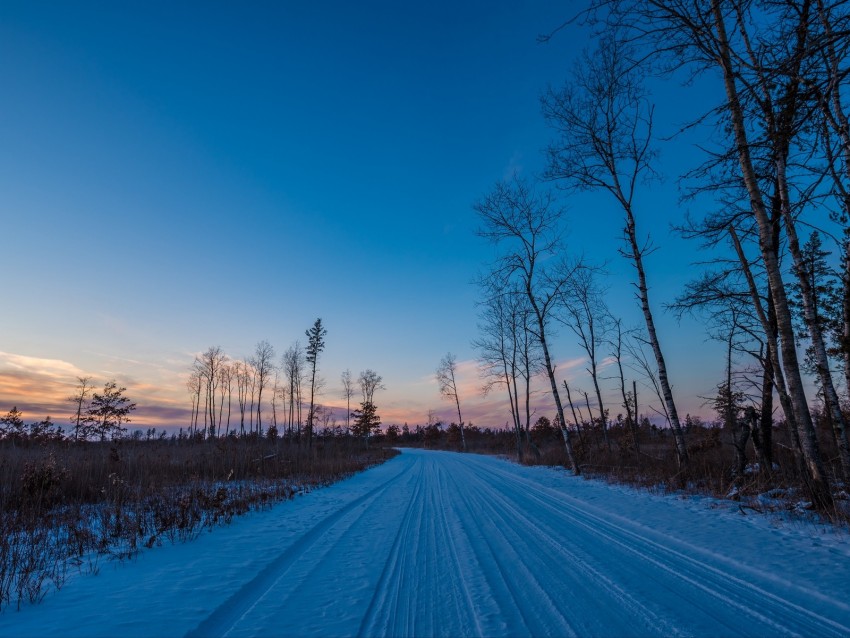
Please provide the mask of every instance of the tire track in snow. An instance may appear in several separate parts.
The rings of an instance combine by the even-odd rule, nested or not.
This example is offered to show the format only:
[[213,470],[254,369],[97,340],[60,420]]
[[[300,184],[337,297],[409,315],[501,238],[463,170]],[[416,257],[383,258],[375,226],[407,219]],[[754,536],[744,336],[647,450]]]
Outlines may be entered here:
[[[578,635],[567,619],[560,611],[558,602],[552,599],[546,587],[542,585],[527,564],[533,553],[531,547],[523,554],[516,550],[517,545],[524,545],[524,540],[516,535],[511,528],[512,522],[507,521],[493,504],[498,495],[488,485],[479,483],[483,488],[480,492],[470,488],[477,481],[459,459],[453,459],[456,472],[451,475],[456,492],[462,494],[466,516],[464,522],[468,525],[480,525],[482,533],[480,539],[488,550],[485,556],[480,547],[472,546],[481,564],[494,566],[495,570],[485,568],[484,573],[504,614],[516,612],[506,628],[509,635],[526,630],[533,635]],[[530,603],[545,600],[545,608],[541,609]],[[553,617],[560,618],[561,623],[553,623]],[[517,614],[522,623],[515,623]],[[466,484],[461,482],[461,477],[466,477]],[[495,524],[495,520],[501,520],[501,525]],[[493,581],[498,575],[498,582]]]
[[[522,483],[527,497],[542,509],[562,518],[567,525],[583,530],[603,541],[609,551],[615,547],[645,564],[646,568],[642,574],[668,589],[670,595],[688,600],[695,609],[710,614],[734,634],[764,635],[766,631],[773,635],[850,636],[850,627],[834,621],[745,580],[734,572],[746,571],[751,576],[760,575],[752,569],[742,570],[735,563],[722,570],[683,551],[676,549],[670,545],[685,545],[676,539],[666,538],[667,544],[650,539],[640,526],[613,523],[612,519],[588,512],[586,504],[565,494],[503,470],[482,464],[479,470],[493,477]],[[717,615],[718,608],[706,604],[707,597],[720,603],[720,610],[735,609],[734,615]],[[828,601],[837,607],[847,609],[847,605],[819,594],[816,599],[820,602]],[[813,593],[792,583],[783,583],[789,588],[805,594]],[[531,527],[547,525],[538,516],[533,518]],[[553,502],[563,505],[564,509],[557,508]],[[742,622],[742,616],[751,622]],[[768,579],[775,583],[777,578]]]
[[446,471],[435,459],[421,456],[420,461],[423,466],[422,481],[417,484],[405,514],[358,632],[359,636],[447,635],[484,635],[468,584],[472,574],[464,572],[456,544],[459,540],[448,519],[453,510],[446,484]]
[[458,540],[450,528],[447,516],[453,509],[446,505],[451,493],[447,484],[447,473],[445,468],[438,468],[437,476],[438,482],[437,488],[434,492],[436,510],[439,514],[438,518],[440,531],[440,537],[437,541],[435,551],[444,546],[448,551],[448,564],[455,566],[449,571],[453,577],[452,588],[454,593],[451,597],[456,607],[456,616],[463,635],[483,635],[476,608],[469,587],[470,574],[463,574],[460,570],[460,561],[456,546]]
[[[447,453],[410,452],[399,458],[405,467],[316,524],[208,616],[189,636],[279,634],[301,627],[335,627],[344,635],[375,636],[436,635],[684,635],[689,633],[727,635],[850,635],[846,626],[746,580],[743,572],[680,540],[673,539],[520,474],[492,459]],[[360,590],[346,593],[348,607],[340,619],[328,613],[326,583],[346,580],[355,579]],[[362,551],[364,538],[375,542],[374,552]],[[298,624],[309,614],[315,614],[308,625]],[[360,559],[377,561],[361,568]]]
[[[543,491],[527,483],[531,500],[535,500],[538,506],[556,516],[560,516],[565,527],[575,536],[577,532],[584,533],[582,548],[586,550],[596,547],[604,548],[604,559],[582,552],[587,555],[576,564],[595,562],[613,562],[619,558],[615,550],[625,551],[624,560],[619,560],[621,575],[636,569],[631,559],[636,556],[646,565],[640,571],[641,578],[651,580],[668,592],[662,597],[689,603],[688,618],[682,623],[693,625],[695,617],[702,615],[708,618],[712,633],[718,633],[718,627],[722,626],[728,633],[736,635],[749,633],[739,614],[749,610],[750,619],[759,622],[762,628],[755,631],[755,635],[764,635],[766,624],[771,634],[788,634],[788,629],[774,622],[766,616],[750,610],[743,604],[718,594],[717,590],[701,582],[702,572],[698,569],[693,571],[693,577],[683,574],[682,564],[666,563],[665,546],[658,544],[655,552],[641,552],[613,534],[606,534],[604,530],[610,526],[609,520],[598,518],[591,523],[579,519],[574,515],[582,510],[563,503],[567,508],[563,510],[556,508],[551,502],[534,495]],[[706,604],[705,594],[718,598],[725,604],[722,608]],[[533,526],[547,526],[538,516],[531,522]],[[727,607],[735,607],[735,615],[730,616]],[[639,541],[644,540],[642,536],[636,534],[632,540]],[[494,475],[505,476],[502,472],[494,471]],[[714,586],[722,588],[724,583],[720,582]],[[554,492],[562,501],[563,494]],[[697,562],[698,566],[711,567],[705,564]]]
[[[409,552],[405,551],[407,544],[414,539],[414,530],[421,526],[423,518],[423,480],[417,480],[401,525],[398,530],[374,594],[370,601],[358,631],[358,636],[388,635],[392,636],[411,635],[414,626],[409,603],[410,599],[409,592],[402,596],[402,586],[409,569],[408,562]],[[378,614],[386,609],[391,610],[391,614]],[[399,624],[394,621],[402,617],[405,622]]]
[[318,541],[322,534],[328,531],[339,521],[362,505],[368,505],[376,500],[414,467],[414,463],[407,463],[400,472],[326,517],[306,532],[249,581],[220,605],[191,631],[186,634],[186,638],[200,638],[208,636],[225,636],[251,608],[273,588],[275,584],[299,558],[310,550]]
[[[2,618],[0,636],[185,635],[278,636],[553,635],[557,636],[744,635],[850,635],[850,605],[845,599],[846,554],[827,547],[812,552],[810,565],[794,560],[788,547],[778,553],[776,574],[759,564],[749,567],[725,555],[726,544],[712,539],[711,534],[742,534],[745,548],[761,547],[758,532],[725,517],[684,510],[658,499],[637,500],[648,509],[645,518],[621,490],[588,484],[538,468],[523,468],[492,458],[441,452],[407,451],[387,464],[257,518],[258,526],[246,524],[218,530],[194,544],[162,550],[172,558],[158,563],[155,554],[70,584],[40,608],[28,608]],[[711,531],[692,538],[687,531],[711,520]],[[796,529],[770,541],[806,540]],[[788,566],[799,566],[802,583],[797,583]]]
[[[498,489],[494,483],[486,481],[477,473],[469,472],[470,479],[477,484],[476,494],[480,497],[479,506],[494,518],[500,520],[504,536],[513,538],[509,545],[526,544],[529,548],[525,561],[529,563],[529,575],[550,582],[539,586],[546,591],[551,606],[550,613],[561,617],[566,625],[579,635],[592,635],[611,630],[612,624],[619,619],[621,623],[621,631],[633,632],[642,627],[641,633],[668,636],[680,635],[675,626],[594,566],[599,563],[570,542],[569,529],[553,527],[549,522],[529,516],[523,506],[525,494],[517,494],[515,486],[500,480]],[[592,604],[604,608],[604,623],[598,621],[603,612],[591,624],[586,613],[571,619],[565,616],[578,602],[584,611]],[[554,599],[548,591],[555,582],[561,591],[565,590],[562,599]],[[555,564],[563,567],[563,573],[554,569]],[[514,527],[521,529],[525,535],[515,532]]]

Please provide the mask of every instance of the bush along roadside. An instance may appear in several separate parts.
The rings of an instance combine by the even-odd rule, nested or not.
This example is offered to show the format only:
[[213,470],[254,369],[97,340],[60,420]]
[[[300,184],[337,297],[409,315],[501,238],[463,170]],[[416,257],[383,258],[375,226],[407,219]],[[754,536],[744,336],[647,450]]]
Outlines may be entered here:
[[52,589],[60,589],[73,571],[96,573],[102,558],[130,558],[143,548],[191,540],[204,530],[231,521],[233,517],[277,503],[314,488],[328,485],[387,460],[398,452],[380,447],[365,448],[359,439],[319,440],[312,450],[294,442],[250,437],[210,440],[115,441],[102,443],[57,441],[0,446],[0,611],[27,602],[39,602]]

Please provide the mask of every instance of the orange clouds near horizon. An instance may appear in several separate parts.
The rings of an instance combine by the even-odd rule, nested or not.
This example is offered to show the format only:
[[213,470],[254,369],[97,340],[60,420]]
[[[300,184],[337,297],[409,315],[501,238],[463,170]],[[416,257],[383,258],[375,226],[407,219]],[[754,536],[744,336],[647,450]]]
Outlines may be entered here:
[[[4,352],[0,352],[0,414],[5,414],[14,407],[21,411],[25,422],[34,422],[48,416],[56,423],[67,430],[76,408],[70,399],[75,393],[78,383],[78,377],[92,377],[95,391],[107,380],[103,375],[91,374],[70,363],[61,360],[40,358]],[[127,430],[169,426],[173,427],[188,426],[191,408],[179,405],[175,400],[160,396],[162,390],[149,383],[129,383],[120,379],[119,384],[127,386],[126,396],[138,406],[132,414]]]

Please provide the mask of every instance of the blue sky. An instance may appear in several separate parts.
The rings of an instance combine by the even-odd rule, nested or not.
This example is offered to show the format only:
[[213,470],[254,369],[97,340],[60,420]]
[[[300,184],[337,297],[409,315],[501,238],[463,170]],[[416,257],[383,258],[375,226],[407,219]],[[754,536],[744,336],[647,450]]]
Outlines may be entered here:
[[[61,401],[78,373],[122,380],[140,407],[137,424],[180,420],[189,403],[183,384],[195,353],[217,344],[234,358],[250,354],[258,340],[268,339],[280,354],[320,316],[328,329],[327,348],[319,364],[327,381],[324,401],[338,403],[340,371],[373,368],[383,375],[387,390],[375,398],[388,421],[423,422],[429,408],[451,417],[431,377],[445,351],[458,355],[470,395],[477,386],[470,343],[477,336],[474,277],[492,256],[492,249],[477,238],[473,203],[513,170],[530,176],[544,169],[542,151],[551,136],[540,114],[539,97],[548,84],[562,84],[588,36],[576,26],[543,46],[535,39],[566,18],[563,2],[448,2],[338,2],[180,3],[176,2],[64,3],[3,2],[0,6],[0,218],[5,241],[0,290],[5,306],[0,322],[0,411],[14,404],[62,418]],[[571,248],[609,264],[610,305],[632,326],[640,321],[630,285],[632,270],[617,254],[621,225],[618,211],[604,196],[582,196],[569,199]],[[673,176],[646,193],[644,227],[660,247],[647,264],[657,312],[680,291],[696,249],[668,231],[683,216]],[[723,364],[697,324],[659,316],[676,395],[693,412],[720,378]],[[498,403],[470,396],[482,425],[500,425],[508,418]],[[660,125],[671,132],[678,124],[677,101],[662,100]],[[578,348],[565,334],[555,347],[559,361],[577,360]],[[677,170],[683,149],[664,151]]]

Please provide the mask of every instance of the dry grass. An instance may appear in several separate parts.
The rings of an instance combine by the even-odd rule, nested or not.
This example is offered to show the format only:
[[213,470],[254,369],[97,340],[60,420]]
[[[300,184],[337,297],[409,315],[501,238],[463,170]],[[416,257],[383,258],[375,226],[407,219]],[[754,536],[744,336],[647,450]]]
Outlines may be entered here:
[[278,439],[232,438],[208,441],[174,440],[97,443],[0,441],[0,609],[12,604],[40,600],[49,589],[61,587],[70,569],[94,571],[103,556],[124,558],[144,547],[191,539],[204,529],[231,521],[232,517],[289,498],[294,494],[334,482],[392,457],[396,452],[388,449],[364,448],[360,440],[340,439],[319,440],[311,453],[306,447]]
[[[794,458],[785,428],[774,427],[774,467],[770,469],[750,467],[752,471],[739,477],[734,474],[735,456],[731,433],[719,427],[691,427],[685,433],[690,459],[688,467],[683,470],[678,465],[672,436],[669,431],[644,426],[638,433],[640,453],[635,448],[630,433],[620,426],[609,427],[610,450],[605,444],[600,431],[585,428],[581,438],[573,431],[572,440],[582,473],[586,478],[597,478],[660,492],[690,493],[737,500],[750,509],[799,511],[807,493],[803,475]],[[817,513],[839,526],[850,527],[850,489],[845,488],[837,478],[841,476],[831,431],[824,429],[819,434],[823,456],[827,461],[827,470],[833,478],[835,505],[832,510]],[[559,431],[552,430],[531,432],[531,445],[523,444],[521,462],[528,465],[569,466],[562,437]],[[517,459],[517,444],[513,432],[474,429],[466,434],[468,452],[500,455]],[[460,449],[459,439],[446,429],[439,432],[424,430],[401,439],[399,444],[437,449]],[[754,462],[756,456],[750,441],[749,458]],[[765,499],[767,493],[778,497]]]

